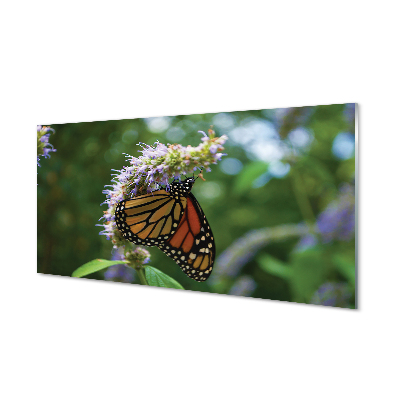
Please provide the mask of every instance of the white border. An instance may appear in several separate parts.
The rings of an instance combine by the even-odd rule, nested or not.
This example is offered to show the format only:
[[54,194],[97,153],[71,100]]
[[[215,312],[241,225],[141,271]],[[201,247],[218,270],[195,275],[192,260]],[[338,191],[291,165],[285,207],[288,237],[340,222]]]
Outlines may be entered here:
[[[337,1],[334,5],[308,0],[271,3],[252,2],[240,3],[208,1],[193,4],[181,1],[114,4],[90,1],[9,3],[3,7],[4,22],[0,28],[4,39],[2,73],[3,182],[2,211],[3,252],[1,285],[2,323],[1,360],[3,381],[0,397],[7,399],[124,399],[128,398],[215,399],[229,398],[314,399],[395,398],[398,393],[398,288],[400,280],[398,262],[398,163],[398,63],[396,50],[399,31],[395,2],[383,1],[377,5],[358,1]],[[138,287],[48,276],[36,275],[36,210],[34,154],[35,127],[38,123],[100,120],[336,103],[359,102],[361,113],[359,227],[360,311],[351,311],[278,302]]]

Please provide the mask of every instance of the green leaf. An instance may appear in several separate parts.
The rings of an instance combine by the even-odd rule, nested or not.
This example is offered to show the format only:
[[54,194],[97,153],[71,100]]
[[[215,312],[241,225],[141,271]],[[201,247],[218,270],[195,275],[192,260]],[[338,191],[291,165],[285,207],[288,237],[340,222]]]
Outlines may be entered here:
[[237,194],[241,194],[245,192],[251,188],[254,181],[263,174],[267,172],[268,168],[268,163],[260,161],[258,162],[253,162],[245,166],[240,174],[238,175],[234,185],[233,191]]
[[353,286],[354,288],[355,284],[355,263],[354,259],[350,260],[343,255],[338,254],[333,257],[333,261],[338,270],[344,275]]
[[326,281],[333,267],[322,247],[315,247],[299,253],[292,254],[291,259],[291,264],[293,268],[293,275],[291,281],[291,286],[294,297],[294,301],[299,302],[307,302],[322,283]]
[[96,259],[89,262],[76,269],[72,274],[72,277],[82,277],[88,275],[106,268],[113,265],[120,264],[126,264],[126,261],[116,261],[100,259]]
[[165,274],[159,270],[155,268],[150,266],[146,266],[145,269],[145,273],[146,279],[147,281],[150,286],[163,287],[169,288],[184,289],[178,282],[169,276]]
[[284,279],[287,279],[291,277],[293,272],[289,266],[285,263],[269,255],[261,255],[257,260],[261,269],[270,274]]

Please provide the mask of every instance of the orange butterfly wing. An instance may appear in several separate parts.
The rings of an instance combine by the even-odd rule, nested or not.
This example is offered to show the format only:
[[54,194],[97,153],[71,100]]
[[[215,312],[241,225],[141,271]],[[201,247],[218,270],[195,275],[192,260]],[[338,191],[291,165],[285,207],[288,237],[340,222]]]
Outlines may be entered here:
[[188,276],[197,281],[204,281],[210,276],[213,266],[215,258],[215,244],[213,234],[202,209],[193,194],[189,193],[186,207],[175,233],[167,240],[158,246],[166,255],[173,259]]
[[115,219],[118,229],[123,234],[124,238],[138,245],[153,246],[158,246],[170,238],[174,234],[183,215],[186,207],[186,197],[181,197],[177,200],[164,190],[160,190],[148,194],[136,197],[132,199],[119,202],[116,208]]

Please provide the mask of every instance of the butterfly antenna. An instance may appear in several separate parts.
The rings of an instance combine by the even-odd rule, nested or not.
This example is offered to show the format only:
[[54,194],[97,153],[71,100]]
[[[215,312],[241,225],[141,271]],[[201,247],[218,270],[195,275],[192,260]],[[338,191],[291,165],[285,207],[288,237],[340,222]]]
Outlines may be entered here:
[[202,173],[203,169],[201,169],[201,170],[197,177],[196,176],[196,181],[199,177],[204,181],[206,181],[205,178],[204,178]]

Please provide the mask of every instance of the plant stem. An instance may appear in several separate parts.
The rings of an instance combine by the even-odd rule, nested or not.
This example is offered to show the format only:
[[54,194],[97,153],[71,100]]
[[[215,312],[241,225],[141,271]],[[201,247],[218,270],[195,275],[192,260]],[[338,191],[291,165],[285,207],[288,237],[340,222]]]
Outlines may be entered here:
[[298,172],[293,169],[293,181],[292,179],[294,193],[302,215],[304,219],[312,231],[314,230],[314,224],[315,220],[316,220],[309,200],[307,194],[304,189],[304,182],[301,176]]
[[144,269],[143,267],[139,267],[141,268],[136,268],[137,273],[140,281],[142,285],[148,285],[148,283],[145,276]]

